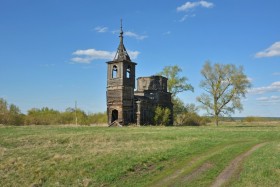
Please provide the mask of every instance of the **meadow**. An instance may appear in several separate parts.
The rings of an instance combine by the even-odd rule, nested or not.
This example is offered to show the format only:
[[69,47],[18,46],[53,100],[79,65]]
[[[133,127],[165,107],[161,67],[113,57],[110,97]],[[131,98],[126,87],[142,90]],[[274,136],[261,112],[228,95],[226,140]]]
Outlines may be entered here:
[[210,186],[229,163],[239,155],[249,150],[256,145],[263,144],[242,161],[234,175],[226,182],[225,186],[280,186],[280,123],[262,122],[264,123],[234,123],[220,126],[184,127],[127,127],[117,128],[82,126],[0,126],[0,186],[125,186]]

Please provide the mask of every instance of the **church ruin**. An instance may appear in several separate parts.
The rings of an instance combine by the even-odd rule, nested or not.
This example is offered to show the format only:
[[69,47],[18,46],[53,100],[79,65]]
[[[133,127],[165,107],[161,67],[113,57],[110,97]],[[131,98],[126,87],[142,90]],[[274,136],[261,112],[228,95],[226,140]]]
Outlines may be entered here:
[[135,91],[135,75],[137,63],[131,61],[123,42],[123,31],[121,25],[120,36],[120,41],[115,58],[111,61],[107,62],[107,107],[108,125],[123,125],[136,124],[138,125],[153,124],[153,120],[155,112],[155,108],[158,106],[165,108],[169,108],[171,112],[170,119],[170,124],[173,124],[173,105],[171,101],[171,93],[167,92],[167,78],[159,75],[147,77],[139,77],[137,80],[137,88]]

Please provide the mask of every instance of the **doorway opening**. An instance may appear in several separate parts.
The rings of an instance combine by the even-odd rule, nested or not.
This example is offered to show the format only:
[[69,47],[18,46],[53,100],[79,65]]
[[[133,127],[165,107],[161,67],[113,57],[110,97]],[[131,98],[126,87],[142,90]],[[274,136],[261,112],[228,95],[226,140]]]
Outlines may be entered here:
[[112,111],[112,115],[111,122],[113,122],[117,120],[118,120],[118,110],[113,109],[115,110]]

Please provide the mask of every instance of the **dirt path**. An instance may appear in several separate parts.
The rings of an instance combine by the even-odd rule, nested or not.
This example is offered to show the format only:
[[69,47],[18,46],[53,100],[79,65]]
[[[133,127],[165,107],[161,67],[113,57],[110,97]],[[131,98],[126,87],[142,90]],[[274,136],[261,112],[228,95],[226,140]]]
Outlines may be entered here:
[[[189,181],[195,180],[196,178],[204,172],[212,168],[212,164],[207,162],[206,162],[186,175],[186,171],[193,167],[198,162],[202,162],[208,158],[216,154],[217,154],[227,148],[229,148],[229,146],[223,146],[225,147],[221,147],[209,150],[207,153],[199,156],[190,161],[185,165],[171,173],[169,175],[153,184],[151,186],[155,187],[170,186],[174,186],[174,182],[177,181],[181,181],[177,184],[183,184]],[[219,187],[221,186],[230,180],[233,175],[237,172],[241,165],[243,160],[259,148],[265,145],[267,143],[262,143],[254,146],[249,150],[236,157],[235,159],[231,161],[229,165],[225,168],[215,180],[212,184],[211,187]]]
[[240,155],[233,160],[231,162],[220,174],[216,179],[212,185],[210,186],[213,187],[219,187],[223,185],[224,183],[229,181],[230,179],[238,169],[239,168],[242,161],[256,150],[261,147],[265,145],[267,143],[262,143],[254,146],[248,151]]
[[[184,173],[191,168],[194,167],[197,162],[202,162],[208,158],[220,152],[229,147],[228,145],[223,145],[225,146],[217,147],[216,147],[207,151],[206,153],[203,153],[203,155],[198,156],[195,158],[189,161],[186,165],[182,165],[181,168],[180,168],[169,174],[169,175],[157,182],[152,184],[151,186],[156,187],[169,186],[173,186],[174,181],[178,181],[179,180],[183,182],[183,183],[187,181],[195,179],[195,178],[208,169],[212,167],[213,166],[209,163],[202,164],[202,165],[194,170],[190,173],[185,176],[185,174]],[[230,146],[234,146],[234,143],[233,145]]]
[[205,171],[212,167],[212,165],[208,163],[206,163],[201,166],[186,176],[182,178],[181,178],[186,169],[187,168],[192,167],[198,159],[192,161],[187,165],[180,169],[176,171],[171,175],[167,177],[158,183],[158,184],[152,186],[158,187],[157,186],[163,187],[161,186],[166,186],[170,187],[174,186],[173,182],[177,180],[180,180],[182,184],[183,183],[187,181],[195,179],[198,176]]
[[182,182],[183,184],[188,181],[191,181],[195,179],[204,172],[212,168],[213,165],[210,163],[204,163],[203,165],[198,168],[188,175],[183,178]]

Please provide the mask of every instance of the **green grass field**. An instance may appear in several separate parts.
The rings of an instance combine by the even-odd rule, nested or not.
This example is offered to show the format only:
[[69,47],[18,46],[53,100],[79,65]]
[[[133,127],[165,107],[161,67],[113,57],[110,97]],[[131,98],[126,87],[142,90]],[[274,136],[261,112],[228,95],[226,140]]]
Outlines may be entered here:
[[71,126],[42,126],[0,127],[0,186],[133,186],[210,186],[216,178],[231,161],[257,144],[267,142],[264,146],[255,151],[243,161],[236,174],[229,180],[226,186],[280,186],[280,124],[262,124],[232,125],[217,127],[212,126],[200,127],[135,127],[119,128]]

